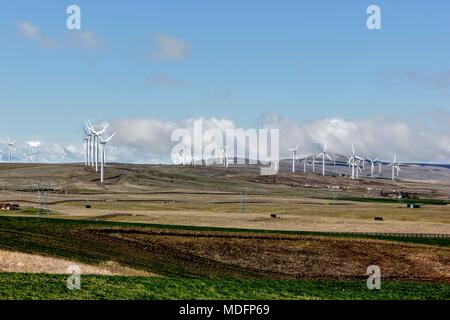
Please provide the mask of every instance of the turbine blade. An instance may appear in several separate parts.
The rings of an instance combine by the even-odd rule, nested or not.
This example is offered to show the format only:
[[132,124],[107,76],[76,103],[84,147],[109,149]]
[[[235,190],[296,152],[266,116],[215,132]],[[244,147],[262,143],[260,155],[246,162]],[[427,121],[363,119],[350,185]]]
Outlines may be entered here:
[[110,141],[117,133],[116,131],[115,133],[113,133],[110,137],[105,140],[106,143]]

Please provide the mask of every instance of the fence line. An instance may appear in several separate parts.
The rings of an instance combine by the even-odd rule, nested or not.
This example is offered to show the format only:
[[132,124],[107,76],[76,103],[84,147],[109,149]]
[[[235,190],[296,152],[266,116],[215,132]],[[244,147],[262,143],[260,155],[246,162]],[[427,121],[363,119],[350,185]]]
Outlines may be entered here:
[[396,237],[415,238],[437,238],[450,239],[450,234],[444,234],[422,233],[393,233],[371,232],[325,232],[325,233],[341,235],[349,235],[347,234],[354,235],[376,236]]

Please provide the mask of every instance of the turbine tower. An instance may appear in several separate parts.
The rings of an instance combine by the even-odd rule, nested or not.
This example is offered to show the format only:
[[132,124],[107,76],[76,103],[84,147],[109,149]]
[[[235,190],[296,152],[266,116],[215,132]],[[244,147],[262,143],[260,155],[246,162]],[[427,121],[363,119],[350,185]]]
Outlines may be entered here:
[[8,136],[7,141],[8,139],[9,155],[9,162],[11,165],[12,161],[13,147],[16,142],[16,141],[11,140]]
[[[187,156],[188,158],[188,155],[191,159],[191,148],[186,144],[184,144],[182,150],[183,155],[182,162],[183,162],[183,166],[187,164],[188,162]],[[190,160],[189,162],[191,162]]]
[[91,141],[92,133],[91,135],[89,128],[87,131],[85,126],[83,126],[84,137],[85,145],[85,166],[89,166],[90,164],[90,157]]
[[377,161],[378,161],[378,157],[377,157],[374,159],[372,159],[368,157],[367,159],[368,159],[371,164],[371,178],[374,178],[374,166]]
[[306,173],[306,167],[310,165],[309,164],[307,161],[307,157],[305,156],[303,160],[303,165],[304,173]]
[[326,142],[323,146],[323,149],[321,153],[316,156],[321,157],[322,155],[322,175],[325,176],[325,158],[327,158],[331,161],[333,161],[333,160],[329,155],[326,150],[327,150],[327,144]]
[[61,161],[62,159],[62,164],[66,163],[65,162],[65,158],[67,154],[65,149],[63,146],[63,151],[61,157],[62,157]]
[[297,151],[299,144],[297,144],[295,148],[289,148],[288,150],[292,152],[292,172],[295,173],[295,161],[298,161],[297,155]]
[[395,177],[398,176],[400,171],[401,171],[400,166],[400,165],[397,161],[397,156],[395,153],[394,157],[393,162],[387,165],[392,167],[392,180],[395,181]]
[[86,124],[90,132],[93,136],[93,166],[95,163],[95,171],[98,172],[99,154],[100,149],[99,145],[100,143],[99,138],[101,134],[105,133],[107,129],[109,126],[108,122],[101,131],[96,131],[93,126],[89,120],[88,121],[87,119]]
[[227,167],[228,167],[228,156],[227,151],[228,147],[226,146],[225,145],[222,149],[222,158],[224,162],[224,166]]
[[106,152],[106,144],[117,134],[115,133],[105,140],[104,140],[100,134],[98,137],[100,141],[101,149],[101,150],[100,173],[101,171],[101,184],[105,183],[104,182],[104,170],[105,164],[106,158],[105,160]]
[[355,167],[356,179],[359,179],[359,174],[361,171],[361,173],[363,172],[360,166],[361,161],[362,162],[361,160],[357,160],[355,164]]
[[32,148],[31,150],[32,162],[32,163],[36,163],[36,158],[37,158],[36,156],[38,152],[37,150]]
[[32,155],[31,150],[27,150],[29,151],[25,154],[25,156],[27,159],[29,163],[33,163],[33,159]]
[[351,168],[352,171],[351,175],[351,179],[355,179],[355,173],[358,179],[359,176],[359,171],[361,171],[361,169],[359,166],[360,161],[363,160],[362,158],[356,155],[354,146],[352,143],[352,154],[347,162]]

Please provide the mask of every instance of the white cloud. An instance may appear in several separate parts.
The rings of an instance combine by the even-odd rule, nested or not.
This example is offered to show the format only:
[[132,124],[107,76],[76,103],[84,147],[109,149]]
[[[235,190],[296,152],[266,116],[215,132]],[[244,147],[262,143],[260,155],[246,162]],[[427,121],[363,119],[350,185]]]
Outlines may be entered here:
[[[361,156],[379,157],[384,160],[391,160],[396,152],[400,161],[435,162],[448,163],[450,158],[450,130],[446,127],[437,130],[434,125],[429,126],[409,123],[405,121],[382,118],[348,120],[337,118],[319,119],[303,122],[299,122],[273,114],[262,116],[259,120],[259,128],[280,129],[280,153],[283,158],[290,158],[288,148],[300,143],[299,152],[300,156],[316,154],[320,152],[321,144],[327,142],[329,151],[338,154],[347,155],[351,154],[351,144],[354,143],[357,153]],[[108,145],[108,160],[116,162],[151,163],[159,163],[170,162],[171,151],[176,142],[171,141],[171,134],[175,129],[184,128],[193,133],[194,120],[203,119],[203,130],[211,128],[219,128],[223,133],[227,129],[239,129],[239,125],[233,119],[217,118],[187,118],[176,121],[167,121],[151,118],[117,120],[112,122],[108,133],[119,132]],[[49,143],[41,142],[37,148],[39,152],[39,160],[47,162],[60,162],[64,148],[67,152],[66,161],[84,161],[84,150],[83,141],[76,145],[63,145],[59,143]],[[20,161],[26,162],[26,154],[30,148],[29,144],[18,142],[15,147],[15,158]],[[7,148],[6,141],[1,141],[0,146],[3,150],[3,161],[7,160]],[[441,114],[440,120],[444,117],[450,117],[450,114]]]
[[[281,148],[286,149],[300,141],[300,151],[301,155],[319,152],[322,144],[327,142],[329,151],[345,155],[351,154],[351,144],[355,144],[356,152],[362,156],[380,157],[389,160],[397,153],[402,161],[422,161],[449,162],[450,156],[450,131],[438,131],[424,125],[414,125],[402,120],[394,120],[384,117],[369,119],[348,120],[336,118],[314,120],[301,123],[275,115],[266,115],[260,120],[264,127],[280,128]],[[286,151],[282,150],[282,154],[287,155]]]
[[71,45],[94,51],[102,49],[106,46],[106,41],[97,35],[91,30],[83,30],[81,31],[71,31],[69,37],[69,41]]
[[92,30],[71,31],[67,33],[64,38],[57,41],[55,41],[43,35],[40,30],[40,27],[34,25],[29,21],[21,21],[17,23],[17,28],[21,35],[35,41],[40,45],[46,48],[55,48],[57,47],[62,49],[72,47],[80,48],[92,51],[96,51],[102,49],[106,46],[106,41],[100,37]]
[[183,60],[189,57],[190,53],[190,45],[186,42],[180,39],[164,34],[157,34],[155,38],[155,48],[152,52],[150,56],[153,60],[154,59]]
[[[29,162],[27,156],[32,148],[36,153],[36,162],[55,163],[60,163],[62,160],[64,149],[67,154],[65,158],[68,161],[79,162],[83,160],[84,162],[83,145],[63,145],[59,143],[46,143],[39,141],[17,141],[13,148],[13,162]],[[9,155],[8,146],[6,145],[6,141],[0,141],[0,161],[8,161]]]
[[39,147],[42,143],[39,141],[29,141],[24,143],[28,144],[27,145],[33,148],[35,148]]
[[52,40],[51,40],[47,37],[41,34],[40,29],[38,26],[34,26],[30,21],[22,21],[18,22],[17,27],[20,33],[24,36],[28,38],[32,39],[37,42],[42,46],[46,48],[50,48],[54,47],[54,44]]
[[[299,122],[273,114],[262,116],[259,120],[259,128],[280,129],[280,154],[286,158],[290,156],[288,148],[300,143],[299,152],[301,156],[319,153],[322,145],[327,142],[329,151],[338,154],[347,155],[351,154],[351,144],[355,144],[356,152],[362,156],[379,157],[389,161],[396,153],[401,161],[440,162],[450,162],[450,130],[443,131],[422,125],[414,125],[402,120],[392,120],[388,118],[382,118],[347,120],[338,118],[320,119],[303,122]],[[169,158],[171,149],[176,143],[170,141],[171,132],[178,128],[185,128],[192,132],[193,124],[196,119],[188,118],[173,122],[149,118],[119,121],[112,124],[113,130],[118,130],[119,134],[113,143],[117,149],[116,160],[135,161],[139,162],[148,159],[160,159],[165,162]],[[230,119],[207,118],[203,119],[204,129],[217,128],[224,132],[228,128],[239,128],[236,122]],[[121,150],[127,150],[121,156]]]

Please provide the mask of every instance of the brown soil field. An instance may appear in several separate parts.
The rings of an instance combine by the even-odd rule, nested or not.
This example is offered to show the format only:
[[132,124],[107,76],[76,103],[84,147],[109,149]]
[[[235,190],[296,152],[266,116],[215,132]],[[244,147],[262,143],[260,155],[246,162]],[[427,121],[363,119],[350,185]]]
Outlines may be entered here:
[[133,252],[134,257],[145,259],[165,259],[205,274],[219,269],[226,273],[280,279],[347,279],[366,278],[366,268],[371,265],[379,265],[384,279],[422,280],[450,282],[450,248],[363,239],[330,238],[326,237],[246,233],[169,230],[162,229],[146,230],[136,228],[92,228],[79,231],[80,238],[96,238],[99,243],[112,243],[121,250]]

